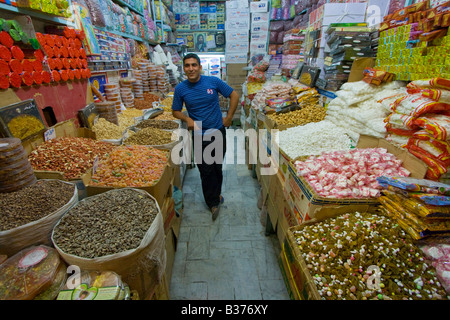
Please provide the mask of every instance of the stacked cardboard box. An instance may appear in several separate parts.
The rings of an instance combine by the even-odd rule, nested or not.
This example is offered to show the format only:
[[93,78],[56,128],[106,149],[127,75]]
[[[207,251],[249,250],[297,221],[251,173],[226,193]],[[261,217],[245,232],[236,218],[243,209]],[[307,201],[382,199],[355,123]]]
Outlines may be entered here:
[[269,17],[268,6],[269,6],[267,1],[250,2],[251,26],[250,57],[261,55],[265,55],[268,50],[268,30],[270,21]]
[[348,79],[353,62],[356,58],[363,57],[373,57],[375,55],[371,47],[371,34],[370,29],[363,24],[360,26],[343,26],[340,24],[332,24],[327,30],[325,38],[330,51],[326,53],[325,64],[325,79],[327,82],[327,90],[337,91]]
[[230,64],[236,64],[246,63],[248,59],[249,45],[250,12],[247,2],[233,0],[226,2],[226,13],[225,30],[226,34],[225,55],[225,63]]
[[364,23],[366,18],[367,3],[326,3],[310,13],[307,37],[312,41],[306,48],[307,50],[305,51],[306,61],[312,65],[321,69],[320,76],[321,80],[325,78],[325,61],[326,53],[330,53],[330,49],[327,44],[326,37],[326,32],[330,25],[337,22],[342,23]]
[[383,70],[395,74],[397,80],[413,81],[413,80],[433,78],[439,76],[445,78],[450,77],[450,57],[448,54],[450,46],[450,35],[449,31],[450,19],[450,4],[447,2],[431,8],[428,1],[424,1],[404,8],[393,13],[385,17],[385,21],[380,25],[380,33],[376,67]]
[[235,64],[237,63],[233,64],[227,64],[227,72],[226,70],[227,76],[226,81],[241,97],[243,92],[242,85],[246,82],[247,76],[247,70],[243,69],[247,67],[247,63]]

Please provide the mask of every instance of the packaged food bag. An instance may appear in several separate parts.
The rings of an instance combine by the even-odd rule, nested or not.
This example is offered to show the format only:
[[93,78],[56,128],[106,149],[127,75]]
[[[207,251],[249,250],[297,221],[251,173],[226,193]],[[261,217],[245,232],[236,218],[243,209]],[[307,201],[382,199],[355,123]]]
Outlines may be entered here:
[[61,263],[60,257],[55,249],[44,245],[28,247],[19,252],[6,260],[0,267],[0,300],[30,300],[50,287]]
[[114,272],[110,271],[90,271],[92,272],[84,271],[80,273],[80,283],[73,288],[70,286],[73,284],[70,280],[59,293],[57,299],[58,300],[123,300],[125,296],[125,286],[122,281],[120,276]]

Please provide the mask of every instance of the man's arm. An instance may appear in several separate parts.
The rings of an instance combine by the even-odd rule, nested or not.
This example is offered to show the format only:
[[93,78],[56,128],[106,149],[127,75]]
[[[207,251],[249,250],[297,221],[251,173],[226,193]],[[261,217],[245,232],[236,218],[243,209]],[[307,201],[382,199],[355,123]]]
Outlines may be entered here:
[[238,105],[239,100],[239,96],[237,92],[234,89],[229,97],[230,101],[229,102],[229,109],[226,117],[223,118],[223,124],[225,127],[229,127],[232,123],[232,121],[233,117]]
[[176,118],[181,120],[187,123],[188,129],[189,130],[191,130],[198,129],[193,119],[192,119],[181,111],[178,111],[172,110],[172,115]]

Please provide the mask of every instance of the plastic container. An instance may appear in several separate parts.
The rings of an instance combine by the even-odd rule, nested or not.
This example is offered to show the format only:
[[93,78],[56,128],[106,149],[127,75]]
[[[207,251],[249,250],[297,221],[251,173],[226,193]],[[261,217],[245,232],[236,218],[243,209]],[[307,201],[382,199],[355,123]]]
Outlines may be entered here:
[[[15,137],[23,140],[35,134],[44,132],[46,128],[40,112],[36,104],[34,99],[30,99],[4,107],[0,109],[0,130],[5,137]],[[20,84],[22,80],[19,75]]]
[[28,248],[21,251],[9,258],[0,266],[0,300],[30,300],[48,288],[58,271],[58,268],[61,262],[60,258],[56,250],[47,246],[41,245]]

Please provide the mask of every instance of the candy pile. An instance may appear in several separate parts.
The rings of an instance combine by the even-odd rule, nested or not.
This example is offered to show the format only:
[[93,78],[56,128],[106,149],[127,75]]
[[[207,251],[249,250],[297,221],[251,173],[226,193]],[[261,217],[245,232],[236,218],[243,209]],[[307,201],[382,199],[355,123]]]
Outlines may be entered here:
[[168,155],[163,151],[155,149],[151,147],[140,145],[133,145],[127,146],[123,145],[117,147],[102,158],[99,162],[98,168],[96,172],[92,177],[90,185],[95,186],[126,187],[138,187],[151,186],[157,182],[161,177],[166,165],[168,161]]
[[265,83],[261,90],[256,94],[251,104],[254,109],[259,109],[264,108],[266,99],[275,98],[284,98],[289,97],[292,90],[292,88],[290,84],[280,81],[270,81]]
[[49,140],[40,145],[34,150],[30,154],[28,158],[34,170],[55,171],[63,173],[65,178],[69,180],[79,178],[90,168],[91,168],[96,157],[101,157],[116,147],[112,144],[83,137],[61,137]]
[[[301,126],[292,127],[278,132],[279,145],[280,149],[286,153],[291,159],[296,159],[299,157],[314,155],[319,155],[323,152],[328,152],[340,150],[349,150],[351,147],[351,141],[342,128],[338,127],[333,123],[325,120],[322,121],[309,123]],[[278,135],[274,134],[274,138]]]
[[378,197],[380,193],[380,187],[376,178],[382,176],[396,176],[405,177],[410,174],[408,170],[401,166],[403,162],[383,148],[368,148],[364,149],[356,149],[345,151],[337,151],[325,153],[317,157],[312,156],[304,161],[295,161],[298,176],[303,176],[320,196],[333,198],[361,198]]
[[435,269],[426,263],[420,250],[402,229],[389,218],[379,214],[355,212],[328,219],[319,223],[306,225],[299,230],[293,230],[294,241],[300,250],[319,293],[323,300],[344,299],[362,300],[383,299],[393,299],[397,300],[408,299],[446,299],[446,293],[435,274]]

